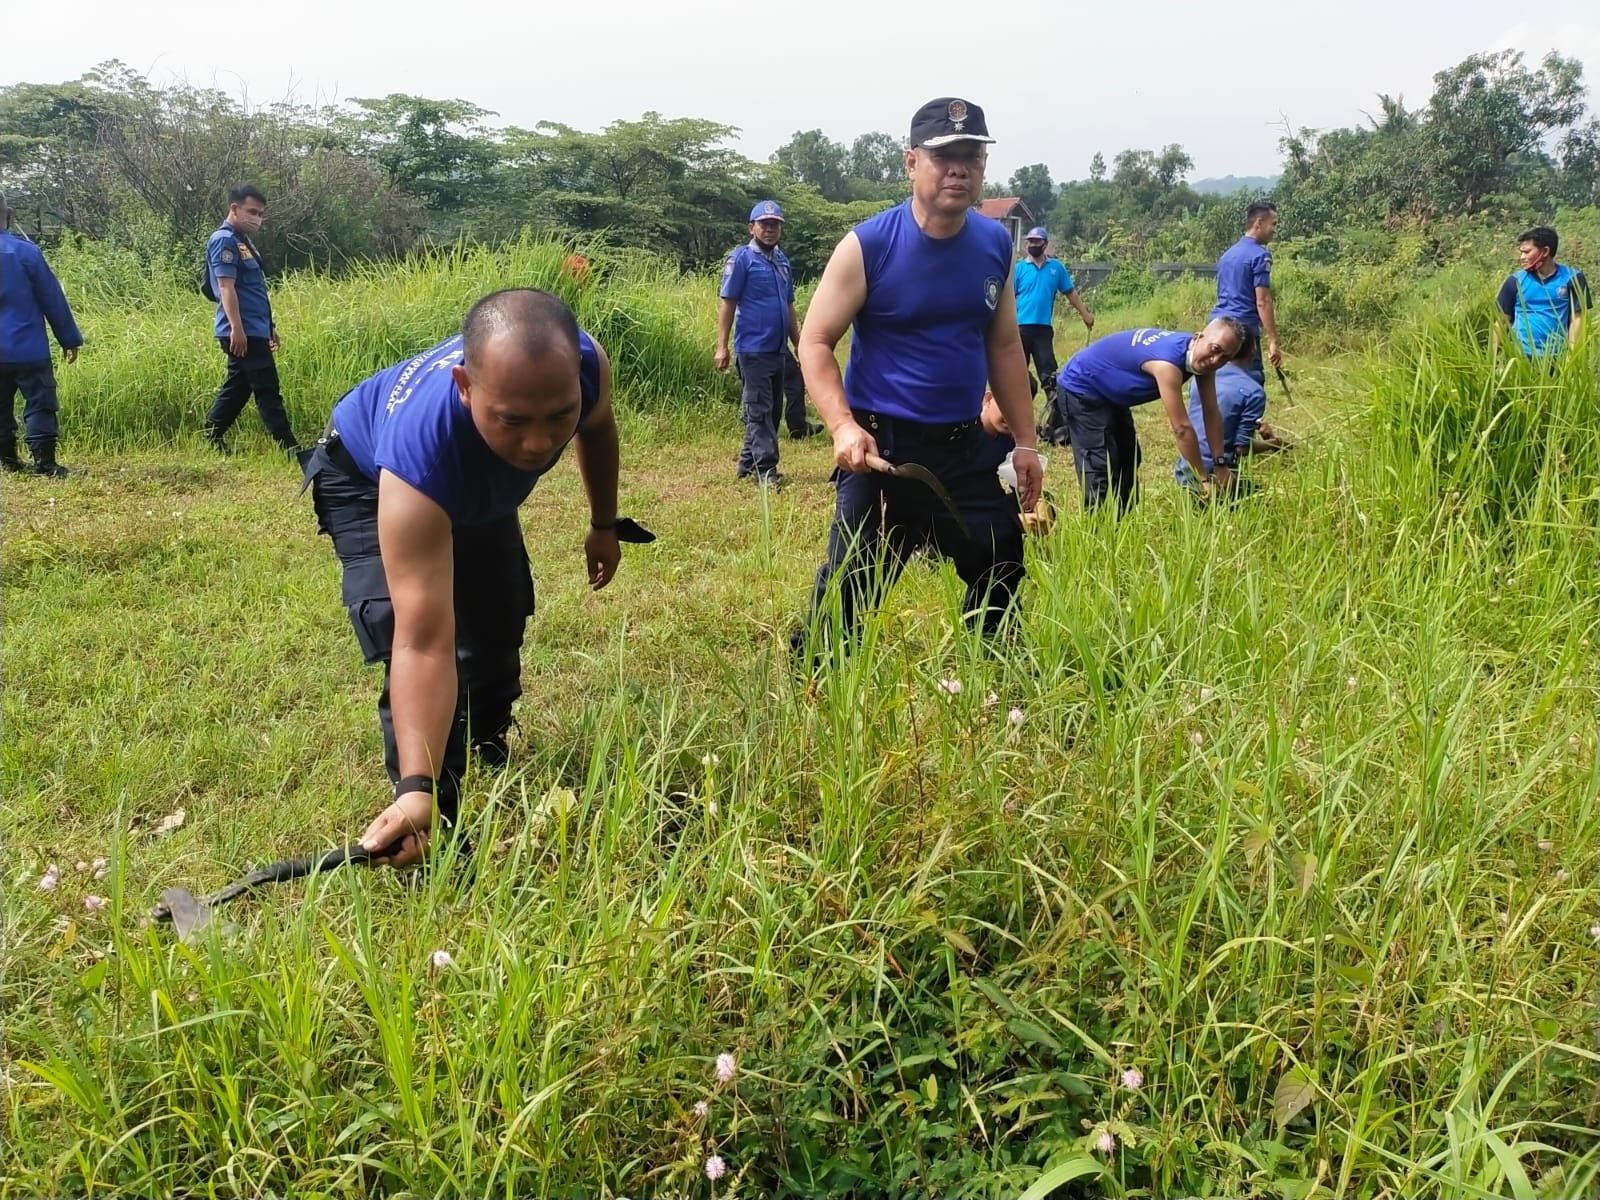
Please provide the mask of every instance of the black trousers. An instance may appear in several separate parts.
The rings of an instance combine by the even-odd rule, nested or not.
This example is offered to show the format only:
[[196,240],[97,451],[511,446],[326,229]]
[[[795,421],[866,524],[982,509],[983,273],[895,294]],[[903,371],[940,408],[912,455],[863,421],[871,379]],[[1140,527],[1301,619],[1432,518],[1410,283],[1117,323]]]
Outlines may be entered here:
[[1091,510],[1103,504],[1109,487],[1115,494],[1119,516],[1136,500],[1138,467],[1142,457],[1131,409],[1062,390],[1059,396],[1066,413],[1070,433],[1074,466],[1082,488],[1085,510]]
[[[894,582],[911,554],[924,546],[952,560],[966,587],[964,607],[968,624],[979,621],[986,636],[998,634],[1015,604],[1015,594],[1025,574],[1023,531],[1017,502],[1000,485],[991,456],[983,454],[984,431],[976,420],[956,426],[925,425],[857,411],[852,416],[873,434],[881,456],[893,464],[915,462],[927,468],[942,482],[970,528],[969,538],[925,484],[876,472],[850,473],[835,468],[836,510],[829,536],[827,558],[817,573],[807,626],[816,625],[827,601],[832,580],[838,575],[843,638],[853,639],[866,606],[876,603]],[[801,630],[791,640],[797,654],[808,644],[808,631]]]
[[[454,608],[458,689],[455,716],[438,777],[440,810],[453,818],[469,745],[480,746],[503,738],[510,726],[512,706],[521,694],[521,651],[527,622],[535,610],[535,595],[530,563],[515,513],[486,524],[454,527],[453,534]],[[304,473],[312,490],[319,531],[329,537],[342,568],[342,597],[366,664],[383,663],[384,679],[376,708],[385,748],[385,766],[393,784],[401,779],[390,701],[390,677],[394,632],[394,613],[379,549],[377,522],[378,485],[360,473],[336,441],[331,446],[320,444],[304,457]]]
[[1021,324],[1019,329],[1026,362],[1030,362],[1041,385],[1048,394],[1053,388],[1053,382],[1058,366],[1053,346],[1053,325]]
[[206,437],[219,440],[237,420],[253,393],[263,424],[271,436],[283,447],[292,448],[297,445],[284,405],[278,374],[269,339],[251,337],[244,356],[235,356],[229,351],[227,340],[219,337],[219,344],[227,358],[227,371],[206,420]]
[[58,436],[58,395],[52,360],[48,358],[42,360],[17,363],[0,363],[0,399],[4,402],[0,415],[0,445],[10,456],[16,453],[17,433],[14,403],[18,390],[23,396],[23,426],[27,444],[34,451],[53,448]]

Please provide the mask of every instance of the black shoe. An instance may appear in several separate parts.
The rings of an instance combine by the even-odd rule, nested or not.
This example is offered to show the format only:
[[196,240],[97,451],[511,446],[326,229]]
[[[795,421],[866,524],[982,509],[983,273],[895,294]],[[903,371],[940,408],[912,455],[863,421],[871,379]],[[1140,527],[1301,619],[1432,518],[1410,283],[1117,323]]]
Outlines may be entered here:
[[29,467],[14,450],[9,452],[0,452],[0,468],[9,472],[19,473],[31,471]]
[[822,424],[814,422],[807,422],[805,426],[798,429],[790,429],[789,436],[792,440],[801,440],[821,433],[825,430]]
[[32,469],[32,473],[38,476],[56,478],[65,478],[75,473],[70,469],[53,461],[37,463]]
[[787,478],[776,471],[765,473],[753,473],[752,477],[758,486],[770,487],[774,490],[781,490],[787,485]]

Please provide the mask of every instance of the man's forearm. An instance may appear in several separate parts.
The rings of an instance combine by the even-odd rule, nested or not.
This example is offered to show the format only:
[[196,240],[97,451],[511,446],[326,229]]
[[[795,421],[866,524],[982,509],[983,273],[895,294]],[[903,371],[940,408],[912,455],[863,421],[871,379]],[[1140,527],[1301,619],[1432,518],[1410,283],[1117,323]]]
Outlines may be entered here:
[[239,310],[236,290],[232,287],[222,287],[221,292],[221,303],[231,331],[244,333],[243,326]]
[[1266,297],[1257,297],[1257,308],[1263,331],[1269,340],[1278,340],[1275,319],[1275,304],[1270,295]]
[[1036,423],[1026,361],[1021,352],[1020,342],[1013,342],[1014,350],[991,344],[988,348],[989,375],[995,400],[1017,446],[1024,449],[1037,449]]
[[617,518],[618,484],[620,469],[620,450],[617,426],[614,419],[578,435],[577,462],[589,501],[592,525],[604,526],[614,524]]
[[1076,290],[1074,290],[1068,294],[1069,302],[1079,315],[1080,319],[1087,323],[1090,319],[1090,315],[1089,311]]
[[842,375],[832,348],[823,342],[807,342],[803,337],[796,353],[805,386],[823,422],[831,433],[844,423],[852,420],[847,399],[844,393]]
[[442,774],[445,751],[456,709],[458,688],[454,645],[423,646],[396,641],[390,665],[390,700],[400,776],[423,775],[436,779]]
[[1209,476],[1200,451],[1199,437],[1191,425],[1186,424],[1173,430],[1176,445],[1181,457],[1188,463],[1197,479],[1204,480]]
[[718,319],[717,344],[718,348],[725,348],[728,344],[735,314],[735,302],[727,299],[722,299],[719,304]]

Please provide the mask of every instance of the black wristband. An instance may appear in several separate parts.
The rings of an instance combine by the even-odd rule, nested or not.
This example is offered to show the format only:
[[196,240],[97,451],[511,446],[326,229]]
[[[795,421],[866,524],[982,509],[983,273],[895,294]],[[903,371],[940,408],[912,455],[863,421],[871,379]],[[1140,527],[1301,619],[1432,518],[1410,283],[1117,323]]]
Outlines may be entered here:
[[1237,467],[1238,463],[1238,456],[1236,452],[1229,450],[1213,459],[1213,466],[1228,469],[1233,469]]
[[430,776],[420,774],[403,777],[395,787],[394,795],[396,799],[403,795],[415,792],[426,792],[431,795],[437,796],[438,792],[437,782]]

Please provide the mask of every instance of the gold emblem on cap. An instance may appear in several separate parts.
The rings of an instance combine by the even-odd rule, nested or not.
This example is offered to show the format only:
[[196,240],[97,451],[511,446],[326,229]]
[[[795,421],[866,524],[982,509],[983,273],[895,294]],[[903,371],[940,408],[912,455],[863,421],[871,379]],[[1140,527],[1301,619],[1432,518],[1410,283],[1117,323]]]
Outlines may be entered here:
[[961,131],[968,114],[967,106],[961,99],[954,99],[947,105],[947,113],[957,131]]

